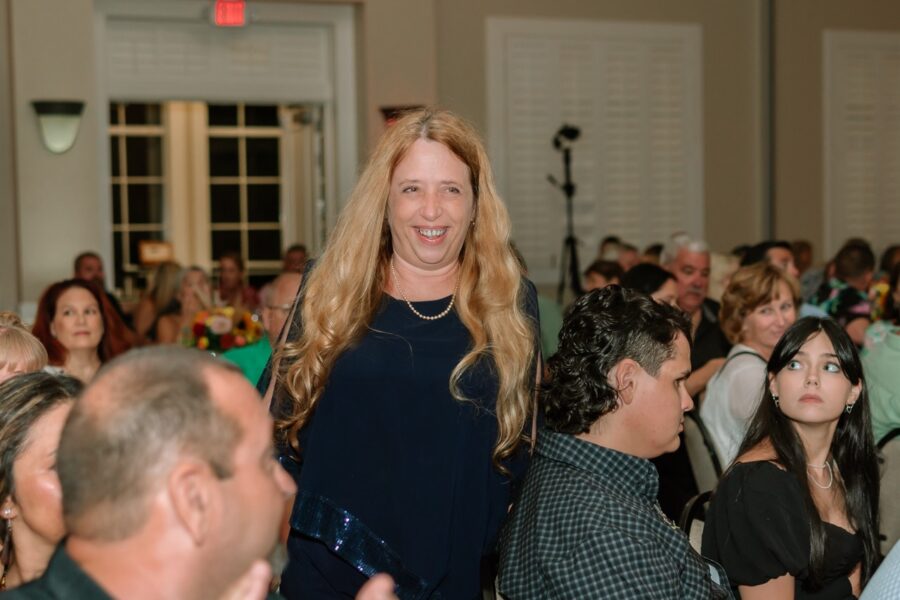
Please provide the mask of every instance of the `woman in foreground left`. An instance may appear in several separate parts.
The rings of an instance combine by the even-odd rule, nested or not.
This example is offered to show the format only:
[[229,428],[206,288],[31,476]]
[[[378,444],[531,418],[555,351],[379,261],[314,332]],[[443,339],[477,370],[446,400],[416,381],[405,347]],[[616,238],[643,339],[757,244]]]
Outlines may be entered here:
[[56,452],[64,422],[71,408],[73,399],[81,390],[82,384],[72,377],[55,375],[44,372],[35,372],[16,376],[0,385],[0,497],[0,539],[2,543],[2,575],[0,579],[0,590],[15,587],[40,576],[46,568],[56,546],[64,536],[60,485],[55,469]]

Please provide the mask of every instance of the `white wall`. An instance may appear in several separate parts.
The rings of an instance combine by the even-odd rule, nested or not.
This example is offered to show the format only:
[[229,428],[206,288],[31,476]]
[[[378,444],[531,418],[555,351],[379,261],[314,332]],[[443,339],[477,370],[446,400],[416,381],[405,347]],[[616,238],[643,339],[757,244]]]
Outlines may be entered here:
[[[105,255],[111,240],[101,239],[103,215],[99,203],[98,115],[107,115],[97,106],[93,24],[93,3],[89,0],[11,0],[11,28],[13,64],[13,97],[15,120],[15,161],[17,189],[21,284],[20,299],[35,300],[48,284],[71,275],[71,261],[81,250],[94,249]],[[37,99],[75,99],[86,103],[78,138],[70,152],[56,156],[43,148],[31,102]]]
[[18,300],[18,246],[16,242],[16,223],[12,125],[13,121],[12,104],[9,67],[10,63],[8,38],[9,26],[9,0],[0,0],[0,310],[16,310]]
[[[72,258],[83,249],[97,250],[111,263],[111,241],[105,233],[109,215],[101,200],[104,195],[101,164],[108,162],[101,154],[107,108],[99,105],[96,65],[94,20],[96,0],[0,0],[0,308],[15,308],[18,302],[35,302],[47,284],[70,275]],[[341,0],[357,7],[357,43],[360,128],[359,154],[363,159],[384,129],[379,106],[406,104],[431,104],[437,101],[435,0]],[[31,103],[33,99],[78,99],[87,102],[79,136],[73,149],[62,155],[53,155],[42,147]],[[13,224],[17,225],[21,249],[16,257]],[[273,3],[304,4],[301,0],[267,0]],[[21,273],[21,285],[16,284],[16,269]],[[11,22],[6,28],[6,8]],[[7,59],[6,48],[11,48],[12,56]]]

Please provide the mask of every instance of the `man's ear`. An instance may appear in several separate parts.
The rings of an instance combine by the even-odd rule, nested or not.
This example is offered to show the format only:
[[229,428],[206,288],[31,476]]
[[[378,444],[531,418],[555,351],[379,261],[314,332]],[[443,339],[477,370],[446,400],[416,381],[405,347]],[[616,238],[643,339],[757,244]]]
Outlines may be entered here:
[[181,459],[169,474],[167,488],[173,511],[178,520],[194,541],[195,545],[202,545],[208,537],[213,526],[213,513],[218,481],[208,465],[195,459]]
[[613,366],[608,375],[608,382],[616,391],[623,404],[630,404],[634,397],[637,375],[638,377],[641,368],[639,364],[632,359],[626,358]]

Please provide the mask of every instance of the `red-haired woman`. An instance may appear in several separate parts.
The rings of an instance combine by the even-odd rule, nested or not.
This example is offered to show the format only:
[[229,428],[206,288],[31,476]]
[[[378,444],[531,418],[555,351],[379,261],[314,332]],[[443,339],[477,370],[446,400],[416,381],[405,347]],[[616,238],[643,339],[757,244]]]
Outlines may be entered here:
[[54,284],[45,290],[40,300],[32,332],[44,345],[47,350],[50,365],[59,367],[61,371],[86,383],[90,381],[102,363],[128,350],[133,345],[129,332],[105,296],[94,283],[79,279],[69,279]]

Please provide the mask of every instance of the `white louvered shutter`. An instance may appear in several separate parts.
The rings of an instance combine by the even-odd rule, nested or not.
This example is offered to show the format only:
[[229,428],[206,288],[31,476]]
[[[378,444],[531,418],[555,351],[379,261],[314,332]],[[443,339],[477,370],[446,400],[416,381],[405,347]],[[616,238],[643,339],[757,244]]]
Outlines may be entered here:
[[218,29],[204,22],[143,20],[138,18],[113,18],[108,21],[106,32],[106,75],[109,95],[118,99],[170,100],[173,87],[178,89],[179,98],[232,101],[236,99],[293,102],[323,102],[333,99],[333,85],[331,74],[333,70],[330,31],[327,25],[286,25],[256,24],[246,29]]
[[900,33],[845,32],[827,31],[824,35],[824,109],[825,145],[824,150],[826,233],[825,242],[827,255],[833,254],[848,237],[862,237],[870,241],[876,249],[895,243],[900,243]]
[[499,186],[513,217],[513,236],[529,265],[531,277],[539,283],[553,283],[557,278],[565,226],[565,196],[546,181],[549,173],[562,180],[562,155],[552,147],[552,137],[564,122],[581,128],[581,137],[572,144],[572,177],[577,186],[574,207],[575,236],[580,240],[579,255],[583,266],[593,259],[601,236],[612,233],[639,246],[666,239],[676,229],[702,234],[703,220],[700,28],[692,25],[653,25],[513,19],[488,19],[488,138]]

